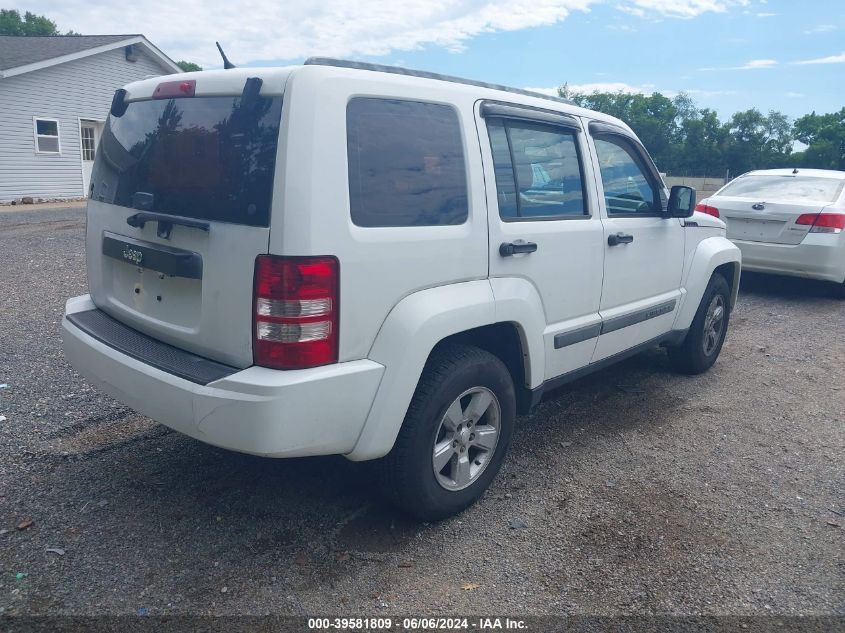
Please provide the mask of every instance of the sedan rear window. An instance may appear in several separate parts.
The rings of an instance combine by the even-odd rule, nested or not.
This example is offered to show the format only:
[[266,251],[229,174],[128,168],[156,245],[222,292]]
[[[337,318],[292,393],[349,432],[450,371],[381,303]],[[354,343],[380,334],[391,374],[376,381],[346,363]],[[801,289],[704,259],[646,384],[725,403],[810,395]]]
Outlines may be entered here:
[[110,115],[96,156],[90,195],[92,199],[132,208],[200,219],[269,227],[270,211],[282,102],[282,97],[245,99],[225,96],[131,102],[121,116]]
[[845,180],[830,178],[806,176],[793,176],[751,175],[737,178],[720,191],[718,195],[769,201],[786,200],[793,200],[801,202],[814,202],[822,204],[828,204],[834,202],[838,197],[843,187]]

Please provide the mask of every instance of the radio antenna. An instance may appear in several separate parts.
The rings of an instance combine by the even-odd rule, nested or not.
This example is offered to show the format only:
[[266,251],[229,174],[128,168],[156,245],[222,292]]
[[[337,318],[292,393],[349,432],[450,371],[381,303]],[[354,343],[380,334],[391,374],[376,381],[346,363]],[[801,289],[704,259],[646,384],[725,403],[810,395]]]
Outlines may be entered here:
[[220,53],[224,63],[224,69],[230,69],[237,67],[228,59],[219,42],[215,42],[218,49]]

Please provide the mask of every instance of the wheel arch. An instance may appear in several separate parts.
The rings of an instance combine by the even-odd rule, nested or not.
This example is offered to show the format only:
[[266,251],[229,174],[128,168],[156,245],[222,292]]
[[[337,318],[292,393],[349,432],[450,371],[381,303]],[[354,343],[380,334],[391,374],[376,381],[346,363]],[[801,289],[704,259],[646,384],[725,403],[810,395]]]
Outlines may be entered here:
[[724,237],[711,237],[701,241],[694,252],[685,281],[685,297],[677,315],[673,329],[678,330],[685,330],[690,327],[708,284],[714,274],[722,274],[726,279],[731,289],[731,297],[730,306],[733,310],[737,300],[741,263],[741,254],[739,248]]
[[451,342],[459,342],[484,349],[502,360],[513,378],[519,407],[530,394],[531,379],[542,381],[542,376],[532,375],[532,368],[538,361],[532,354],[542,353],[542,339],[532,345],[524,324],[514,321],[496,321],[496,304],[490,282],[486,279],[427,289],[407,296],[394,307],[383,324],[370,351],[369,358],[385,366],[385,372],[355,447],[346,457],[354,461],[374,459],[386,455],[393,446],[426,363],[436,348]]
[[737,261],[732,261],[719,265],[714,269],[713,274],[719,274],[723,276],[727,282],[730,290],[730,307],[732,311],[735,306],[737,301],[741,271],[741,264]]
[[497,357],[503,362],[511,376],[516,395],[518,413],[525,413],[530,409],[531,391],[528,380],[530,373],[530,354],[524,329],[520,324],[513,322],[498,322],[454,334],[440,341],[434,349],[453,343],[461,343],[482,349]]

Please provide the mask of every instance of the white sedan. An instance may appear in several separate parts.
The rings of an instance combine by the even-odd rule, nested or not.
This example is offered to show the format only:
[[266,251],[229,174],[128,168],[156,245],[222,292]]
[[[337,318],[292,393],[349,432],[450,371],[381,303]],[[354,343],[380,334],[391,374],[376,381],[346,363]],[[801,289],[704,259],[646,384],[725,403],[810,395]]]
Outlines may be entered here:
[[695,209],[721,218],[727,224],[727,236],[742,250],[742,268],[746,270],[825,280],[839,285],[834,289],[840,298],[845,298],[845,171],[805,169],[775,169],[753,171],[739,176],[710,197],[701,201]]

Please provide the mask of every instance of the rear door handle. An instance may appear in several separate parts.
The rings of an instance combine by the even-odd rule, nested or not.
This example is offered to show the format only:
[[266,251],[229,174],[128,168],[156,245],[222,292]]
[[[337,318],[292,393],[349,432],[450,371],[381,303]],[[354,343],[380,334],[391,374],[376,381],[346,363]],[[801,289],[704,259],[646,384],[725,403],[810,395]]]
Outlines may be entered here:
[[502,243],[499,248],[500,255],[503,257],[511,256],[515,254],[530,253],[537,251],[537,243],[518,241],[517,242],[507,243]]
[[609,246],[615,246],[621,244],[633,243],[634,236],[632,235],[619,232],[619,233],[608,235],[608,242]]

